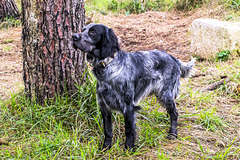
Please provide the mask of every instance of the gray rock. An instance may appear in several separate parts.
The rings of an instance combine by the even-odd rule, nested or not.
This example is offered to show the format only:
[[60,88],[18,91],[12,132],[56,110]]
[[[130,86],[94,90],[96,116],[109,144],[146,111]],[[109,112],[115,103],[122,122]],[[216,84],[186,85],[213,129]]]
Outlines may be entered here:
[[191,28],[192,37],[191,38],[191,51],[197,56],[199,56],[206,59],[215,59],[217,55],[216,53],[218,53],[224,50],[229,50],[233,53],[237,51],[236,50],[240,51],[240,22],[231,22],[221,21],[214,19],[197,19],[193,21]]

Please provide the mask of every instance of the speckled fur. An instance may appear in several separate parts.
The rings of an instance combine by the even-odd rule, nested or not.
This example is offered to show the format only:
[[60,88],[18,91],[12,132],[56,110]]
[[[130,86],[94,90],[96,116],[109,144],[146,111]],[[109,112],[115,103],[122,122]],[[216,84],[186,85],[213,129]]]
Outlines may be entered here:
[[[87,53],[87,60],[93,67],[92,71],[97,79],[97,90],[98,102],[101,109],[104,126],[105,139],[104,141],[103,148],[109,149],[112,144],[112,128],[111,111],[114,110],[120,111],[124,115],[125,123],[125,131],[126,139],[125,148],[133,150],[136,132],[135,134],[135,112],[139,110],[138,103],[145,97],[152,94],[155,94],[157,98],[166,109],[170,116],[171,124],[169,132],[169,138],[177,138],[177,124],[178,114],[174,100],[177,96],[179,92],[180,82],[180,77],[184,78],[188,76],[194,64],[194,60],[188,63],[184,63],[172,56],[162,51],[143,51],[132,53],[125,52],[120,49],[117,38],[112,30],[103,25],[97,24],[91,24],[86,26],[82,33],[74,34],[73,37],[74,46]],[[102,64],[107,64],[106,66]]]

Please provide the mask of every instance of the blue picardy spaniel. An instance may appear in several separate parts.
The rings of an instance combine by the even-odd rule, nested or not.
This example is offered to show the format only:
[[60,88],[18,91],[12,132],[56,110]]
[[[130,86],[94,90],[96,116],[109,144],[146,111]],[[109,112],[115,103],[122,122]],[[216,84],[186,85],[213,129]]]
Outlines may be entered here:
[[180,78],[184,78],[188,76],[194,65],[195,60],[193,58],[190,62],[185,63],[166,53],[161,51],[141,51],[133,53],[128,53],[121,50],[117,38],[112,29],[100,24],[89,24],[83,29],[82,33],[73,34],[73,43],[74,47],[79,49],[86,53],[87,61],[91,64],[93,73],[97,80],[97,91],[98,103],[100,107],[103,120],[105,139],[103,145],[103,149],[107,149],[111,148],[113,135],[112,130],[112,118],[111,111],[114,110],[119,111],[124,115],[125,125],[125,132],[126,140],[125,145],[126,149],[134,150],[134,143],[136,135],[135,130],[136,112],[141,109],[138,104],[144,97],[153,94],[156,96],[159,101],[166,109],[170,117],[171,124],[168,138],[177,138],[177,126],[178,114],[175,102],[175,100],[179,92],[180,82]]

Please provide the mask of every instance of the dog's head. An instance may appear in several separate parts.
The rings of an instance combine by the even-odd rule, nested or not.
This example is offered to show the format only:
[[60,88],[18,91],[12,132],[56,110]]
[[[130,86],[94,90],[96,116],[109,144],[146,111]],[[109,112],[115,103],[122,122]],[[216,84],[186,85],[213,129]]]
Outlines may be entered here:
[[73,47],[78,48],[82,51],[86,52],[99,59],[104,59],[108,57],[114,57],[114,53],[120,51],[120,48],[117,37],[111,29],[103,25],[99,24],[90,24],[83,28],[83,29],[82,33],[73,34],[72,36],[73,40]]

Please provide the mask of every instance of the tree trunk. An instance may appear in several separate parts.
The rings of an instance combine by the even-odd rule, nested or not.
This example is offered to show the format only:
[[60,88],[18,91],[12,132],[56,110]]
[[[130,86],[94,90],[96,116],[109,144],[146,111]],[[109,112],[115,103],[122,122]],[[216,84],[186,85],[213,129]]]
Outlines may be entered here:
[[74,49],[72,45],[72,39],[71,37],[73,33],[80,32],[84,24],[85,19],[84,2],[83,0],[22,0],[22,27],[23,25],[22,34],[23,56],[23,76],[25,87],[25,91],[28,97],[32,99],[33,97],[37,102],[42,103],[47,99],[52,98],[56,95],[66,92],[71,92],[76,90],[76,85],[81,85],[84,78],[83,72],[85,71],[85,56],[79,51]]
[[6,17],[12,17],[16,18],[16,19],[20,17],[20,14],[14,1],[15,0],[0,0],[0,20],[2,20]]

